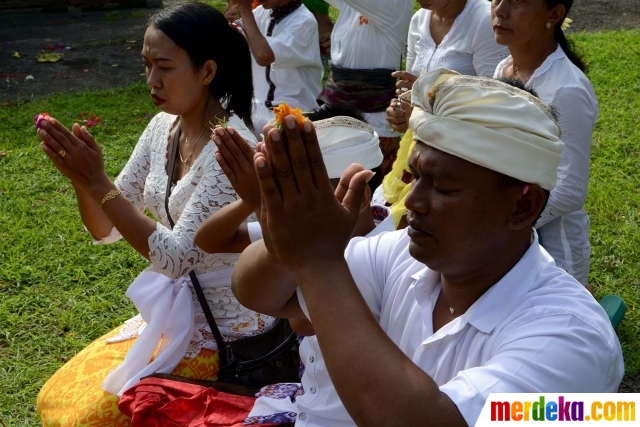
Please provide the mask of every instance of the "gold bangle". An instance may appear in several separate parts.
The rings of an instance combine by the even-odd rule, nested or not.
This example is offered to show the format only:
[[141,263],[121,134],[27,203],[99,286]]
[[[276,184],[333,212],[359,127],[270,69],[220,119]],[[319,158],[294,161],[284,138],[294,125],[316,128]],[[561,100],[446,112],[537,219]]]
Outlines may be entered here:
[[102,209],[103,205],[108,201],[113,199],[122,193],[121,192],[121,191],[117,189],[112,189],[114,190],[109,191],[100,202],[99,205],[100,209]]

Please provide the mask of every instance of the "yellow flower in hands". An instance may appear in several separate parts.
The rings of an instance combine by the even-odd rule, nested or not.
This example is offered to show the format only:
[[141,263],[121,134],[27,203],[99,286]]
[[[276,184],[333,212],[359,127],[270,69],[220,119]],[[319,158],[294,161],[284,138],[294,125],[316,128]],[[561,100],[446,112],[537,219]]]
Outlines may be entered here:
[[283,122],[286,116],[290,115],[294,116],[299,126],[304,122],[306,118],[303,114],[302,110],[299,108],[292,109],[287,103],[283,103],[273,108],[273,111],[276,116],[275,119],[275,127],[281,130],[283,127]]

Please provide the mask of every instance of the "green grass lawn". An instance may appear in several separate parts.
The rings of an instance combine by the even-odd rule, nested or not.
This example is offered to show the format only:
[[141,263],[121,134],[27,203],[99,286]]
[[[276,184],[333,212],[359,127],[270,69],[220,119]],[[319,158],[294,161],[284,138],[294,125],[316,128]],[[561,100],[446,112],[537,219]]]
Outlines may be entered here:
[[[80,113],[100,115],[103,122],[91,130],[103,148],[108,173],[114,177],[126,161],[148,120],[145,115],[158,111],[151,104],[147,88],[141,84],[124,89],[51,96],[19,105],[0,109],[0,270],[0,416],[6,427],[39,425],[35,409],[35,399],[41,385],[66,361],[90,342],[121,323],[137,311],[123,294],[131,281],[146,265],[141,256],[123,242],[107,246],[93,246],[79,219],[72,189],[39,148],[31,117],[44,110],[68,124],[81,119]],[[588,212],[591,216],[592,266],[590,279],[599,298],[612,292],[622,295],[630,308],[618,331],[624,350],[628,375],[640,374],[639,313],[637,309],[640,298],[640,236],[638,222],[640,215],[640,172],[638,166],[640,146],[640,82],[640,31],[574,35],[590,64],[589,72],[600,102],[600,116],[594,136]]]

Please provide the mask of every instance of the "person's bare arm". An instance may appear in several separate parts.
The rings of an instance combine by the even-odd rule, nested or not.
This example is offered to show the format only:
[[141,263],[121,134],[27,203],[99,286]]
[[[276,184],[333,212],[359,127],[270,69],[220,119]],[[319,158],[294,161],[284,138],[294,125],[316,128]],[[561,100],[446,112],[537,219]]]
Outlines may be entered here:
[[250,49],[258,65],[265,66],[272,64],[275,60],[275,55],[267,40],[258,27],[251,6],[251,0],[232,0],[230,3],[234,4],[242,20],[242,25],[250,47]]
[[241,199],[222,208],[216,212],[204,222],[196,232],[194,241],[197,246],[207,253],[240,253],[251,243],[246,225],[242,222],[255,210]]
[[100,208],[98,203],[85,191],[80,187],[72,184],[75,194],[81,219],[87,230],[95,240],[100,240],[110,234],[114,226],[105,213]]
[[311,322],[305,319],[289,319],[290,325],[293,331],[302,336],[311,336],[315,335],[315,331],[313,329]]
[[[235,266],[232,278],[232,290],[237,299],[245,306],[259,312],[282,318],[299,319],[307,319],[300,307],[296,293],[297,285],[291,272],[280,260],[271,242],[271,238],[268,232],[268,217],[264,203],[261,202],[259,216],[262,228],[263,239],[253,243],[244,251]],[[353,164],[348,167],[342,175],[335,191],[335,196],[339,200],[343,200],[348,189],[352,177],[365,169],[361,165]],[[265,144],[259,144],[258,152],[252,160],[261,159],[268,164],[274,155]],[[263,131],[268,136],[272,126],[266,126]],[[276,149],[285,149],[280,144]],[[266,194],[262,192],[262,200]]]
[[[432,425],[458,427],[466,426],[464,419],[453,402],[440,390],[434,380],[411,361],[389,338],[376,321],[354,281],[343,253],[357,220],[357,213],[370,172],[357,173],[350,181],[349,189],[342,203],[338,202],[331,189],[313,127],[310,122],[305,121],[302,133],[289,118],[285,119],[286,149],[283,134],[276,130],[270,130],[267,142],[274,157],[269,168],[264,160],[257,156],[255,160],[265,207],[263,211],[263,224],[267,226],[274,252],[283,265],[291,271],[303,294],[331,378],[346,408],[357,424],[370,427],[396,425]],[[377,366],[385,366],[389,369],[378,370]],[[244,267],[251,268],[248,262]],[[332,218],[329,224],[326,218]]]
[[[42,123],[39,135],[43,141],[42,148],[58,170],[70,179],[76,191],[81,216],[90,233],[96,238],[106,237],[114,226],[133,248],[149,260],[149,238],[156,228],[156,222],[142,213],[131,203],[122,196],[117,196],[105,203],[100,210],[99,204],[109,192],[117,189],[105,173],[101,150],[93,138],[86,130],[74,125],[74,134],[65,128],[60,122],[52,118]],[[76,137],[79,131],[82,138]]]
[[233,271],[232,278],[232,290],[238,301],[244,306],[258,312],[280,318],[293,318],[306,319],[298,303],[296,293],[297,285],[292,274],[285,265],[269,252],[265,245],[264,240],[260,240],[251,244],[244,250]]
[[251,242],[247,227],[244,221],[254,211],[259,219],[260,201],[259,186],[254,168],[252,163],[255,152],[249,143],[232,127],[224,128],[218,125],[213,131],[212,138],[218,148],[216,152],[216,160],[241,199],[222,208],[205,221],[195,234],[195,244],[207,253],[241,253]]

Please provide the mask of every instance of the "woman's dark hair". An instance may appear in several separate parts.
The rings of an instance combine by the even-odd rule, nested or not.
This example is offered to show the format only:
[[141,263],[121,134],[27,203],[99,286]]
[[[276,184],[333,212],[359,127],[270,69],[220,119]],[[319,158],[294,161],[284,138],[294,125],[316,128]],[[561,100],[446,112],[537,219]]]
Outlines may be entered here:
[[573,0],[545,0],[545,2],[550,9],[560,4],[565,7],[565,16],[554,26],[554,38],[556,43],[559,44],[562,49],[571,62],[584,72],[587,68],[585,63],[579,54],[577,53],[573,42],[567,39],[563,30],[562,29],[562,24],[564,20],[568,15],[573,3]]
[[187,52],[194,66],[199,69],[208,60],[213,60],[217,65],[216,74],[209,86],[210,93],[219,100],[229,114],[234,113],[243,120],[249,128],[253,129],[251,117],[253,93],[252,65],[250,49],[244,36],[237,30],[230,26],[223,14],[214,8],[203,3],[190,2],[175,4],[153,15],[147,24],[160,30],[178,46]]
[[362,112],[353,107],[345,105],[339,105],[323,104],[323,105],[304,115],[311,121],[317,121],[331,118],[339,116],[346,116],[368,124],[368,122]]

